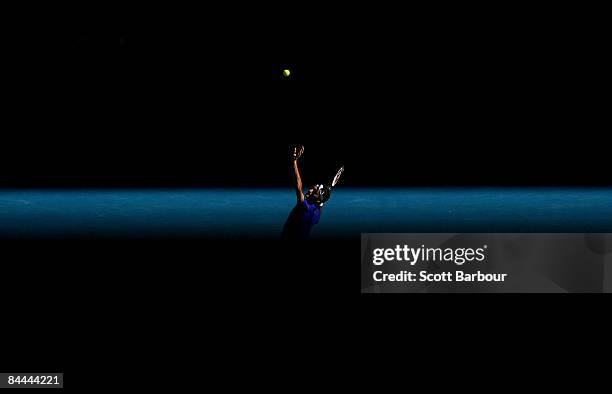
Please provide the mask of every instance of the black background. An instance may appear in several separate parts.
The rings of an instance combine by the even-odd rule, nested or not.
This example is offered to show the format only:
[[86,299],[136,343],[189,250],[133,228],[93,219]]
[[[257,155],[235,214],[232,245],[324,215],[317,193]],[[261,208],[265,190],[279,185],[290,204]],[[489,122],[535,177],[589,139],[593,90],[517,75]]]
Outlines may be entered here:
[[[83,25],[78,33],[50,33],[51,29],[35,29],[15,40],[14,56],[7,58],[14,75],[7,80],[8,125],[2,137],[1,176],[3,186],[283,186],[289,183],[288,149],[291,144],[305,143],[304,170],[307,183],[325,181],[340,163],[346,165],[345,185],[609,185],[607,145],[605,139],[604,97],[609,85],[600,24],[586,22],[578,13],[572,20],[554,10],[480,13],[473,10],[355,10],[316,12],[307,8],[239,16],[208,9],[154,10],[146,7],[121,13],[119,49]],[[280,74],[285,67],[293,72],[288,80]]]

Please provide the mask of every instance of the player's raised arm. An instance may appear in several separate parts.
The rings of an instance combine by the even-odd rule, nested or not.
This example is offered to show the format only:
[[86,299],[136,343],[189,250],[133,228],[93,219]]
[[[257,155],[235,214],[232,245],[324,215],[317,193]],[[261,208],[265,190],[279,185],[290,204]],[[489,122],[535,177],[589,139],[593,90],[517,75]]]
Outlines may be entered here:
[[300,158],[304,151],[304,146],[300,146],[294,148],[292,153],[293,165],[295,180],[295,188],[297,200],[298,203],[302,203],[304,200],[304,195],[302,189],[302,183],[297,162],[299,158]]

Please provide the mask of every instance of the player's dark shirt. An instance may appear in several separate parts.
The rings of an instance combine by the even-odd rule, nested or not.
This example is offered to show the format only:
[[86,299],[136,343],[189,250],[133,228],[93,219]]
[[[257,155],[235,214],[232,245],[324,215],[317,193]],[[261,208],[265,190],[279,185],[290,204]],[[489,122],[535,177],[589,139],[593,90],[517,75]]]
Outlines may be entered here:
[[282,238],[289,239],[304,239],[308,237],[313,226],[319,222],[321,211],[319,207],[304,200],[305,201],[299,203],[292,209],[286,222],[285,223],[282,234]]

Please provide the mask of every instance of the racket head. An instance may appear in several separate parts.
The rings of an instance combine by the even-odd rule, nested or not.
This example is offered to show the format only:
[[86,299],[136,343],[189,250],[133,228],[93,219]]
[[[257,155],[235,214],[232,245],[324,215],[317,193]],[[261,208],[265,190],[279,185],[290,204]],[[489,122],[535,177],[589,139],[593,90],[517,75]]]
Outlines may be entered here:
[[337,172],[331,184],[332,188],[333,187],[337,184],[340,179],[340,178],[344,171],[344,166],[342,166]]

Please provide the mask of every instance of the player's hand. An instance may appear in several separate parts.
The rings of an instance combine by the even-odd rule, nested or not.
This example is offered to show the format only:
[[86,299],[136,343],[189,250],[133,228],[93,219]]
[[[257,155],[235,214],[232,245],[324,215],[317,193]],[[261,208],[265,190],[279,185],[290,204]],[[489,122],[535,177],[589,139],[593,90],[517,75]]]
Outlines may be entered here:
[[298,160],[302,155],[304,151],[304,146],[302,145],[296,147],[295,148],[294,146],[292,155],[293,161],[294,161]]

